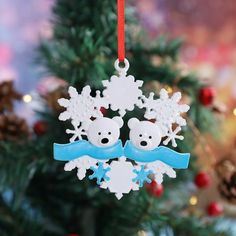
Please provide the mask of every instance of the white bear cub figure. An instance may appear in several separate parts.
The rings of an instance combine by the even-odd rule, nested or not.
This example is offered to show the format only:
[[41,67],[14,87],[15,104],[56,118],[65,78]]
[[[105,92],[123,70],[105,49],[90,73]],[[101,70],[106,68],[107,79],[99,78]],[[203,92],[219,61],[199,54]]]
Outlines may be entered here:
[[161,141],[162,135],[160,130],[158,126],[155,124],[149,121],[140,121],[136,118],[131,118],[128,122],[128,126],[130,129],[129,137],[132,144],[137,148],[143,150],[149,150],[147,151],[153,150],[158,147]]
[[89,142],[98,147],[108,147],[113,145],[118,141],[120,134],[120,129],[123,125],[123,119],[119,117],[115,117],[111,119],[110,118],[102,117],[103,118],[98,118],[93,121],[92,122],[89,126],[88,128],[87,135]]

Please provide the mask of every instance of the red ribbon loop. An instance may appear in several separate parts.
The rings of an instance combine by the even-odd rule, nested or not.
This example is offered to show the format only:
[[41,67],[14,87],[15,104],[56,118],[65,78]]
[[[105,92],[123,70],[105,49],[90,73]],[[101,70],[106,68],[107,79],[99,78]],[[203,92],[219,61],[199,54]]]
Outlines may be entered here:
[[125,56],[125,0],[117,0],[117,29],[118,47],[118,56],[119,62],[124,62]]

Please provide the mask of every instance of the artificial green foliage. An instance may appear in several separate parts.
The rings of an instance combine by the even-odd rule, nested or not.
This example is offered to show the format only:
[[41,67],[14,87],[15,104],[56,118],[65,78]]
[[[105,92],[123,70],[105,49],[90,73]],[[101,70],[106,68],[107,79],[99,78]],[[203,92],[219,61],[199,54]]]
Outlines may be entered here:
[[[76,171],[70,172],[63,171],[64,163],[54,161],[52,150],[54,142],[61,143],[67,143],[69,138],[64,132],[69,124],[58,121],[57,114],[48,111],[40,115],[42,119],[47,120],[49,126],[46,134],[39,137],[35,136],[21,144],[10,142],[0,142],[0,188],[1,192],[0,205],[0,236],[64,236],[74,233],[84,236],[138,236],[140,231],[146,231],[151,232],[155,235],[168,235],[183,236],[187,235],[196,236],[215,235],[222,236],[231,235],[227,232],[218,232],[214,222],[193,216],[186,216],[186,210],[188,206],[189,193],[186,185],[191,182],[196,168],[195,161],[198,157],[192,156],[191,166],[189,170],[179,171],[176,180],[165,178],[164,184],[165,188],[164,195],[159,198],[150,195],[145,188],[137,192],[132,192],[118,201],[114,195],[98,188],[95,182],[87,179],[79,182],[76,176]],[[63,79],[80,90],[86,85],[91,85],[93,89],[101,88],[101,80],[108,79],[114,72],[113,63],[117,57],[116,50],[116,1],[106,0],[56,0],[53,12],[54,35],[51,40],[42,42],[38,50],[38,60],[45,68],[48,73]],[[193,106],[188,115],[196,127],[202,132],[207,131],[212,127],[213,115],[207,108],[201,106],[198,101],[198,91],[201,86],[194,75],[182,75],[181,70],[177,68],[179,51],[182,41],[178,39],[170,42],[163,36],[148,46],[137,39],[133,39],[132,30],[128,23],[127,32],[127,55],[131,66],[129,72],[137,78],[145,81],[145,85],[152,81],[158,81],[164,86],[170,86],[179,90],[189,97]],[[179,151],[192,152],[195,145],[195,138],[191,127],[184,129],[186,139],[179,143]],[[127,22],[133,25],[136,20],[132,15],[133,11],[127,8]],[[161,59],[160,65],[153,65],[152,58],[157,56]],[[122,130],[122,140],[127,139],[127,130],[126,126]],[[139,111],[126,116],[134,116],[141,117]]]

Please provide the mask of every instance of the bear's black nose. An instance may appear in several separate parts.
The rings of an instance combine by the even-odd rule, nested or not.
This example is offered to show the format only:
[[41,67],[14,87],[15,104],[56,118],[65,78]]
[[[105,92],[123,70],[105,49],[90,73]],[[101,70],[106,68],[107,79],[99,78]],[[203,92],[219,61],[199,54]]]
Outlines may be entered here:
[[103,138],[101,141],[102,144],[107,144],[109,141],[109,139],[107,138]]
[[140,142],[141,146],[147,146],[147,142],[146,141],[142,141]]

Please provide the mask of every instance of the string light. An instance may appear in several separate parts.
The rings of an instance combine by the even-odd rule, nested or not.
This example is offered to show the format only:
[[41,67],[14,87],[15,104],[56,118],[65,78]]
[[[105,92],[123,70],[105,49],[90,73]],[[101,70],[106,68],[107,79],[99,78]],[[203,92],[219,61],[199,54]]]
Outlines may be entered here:
[[141,230],[139,231],[138,232],[138,236],[147,236],[147,233],[145,231]]
[[193,205],[197,205],[198,201],[198,198],[195,196],[191,196],[189,200],[190,205],[195,206]]
[[236,108],[234,108],[233,111],[233,115],[236,116]]
[[165,88],[168,93],[172,93],[173,91],[173,89],[169,86],[165,86]]
[[32,96],[28,94],[27,94],[23,96],[23,101],[26,103],[30,103],[32,100]]

